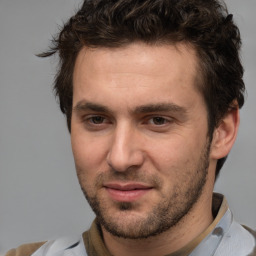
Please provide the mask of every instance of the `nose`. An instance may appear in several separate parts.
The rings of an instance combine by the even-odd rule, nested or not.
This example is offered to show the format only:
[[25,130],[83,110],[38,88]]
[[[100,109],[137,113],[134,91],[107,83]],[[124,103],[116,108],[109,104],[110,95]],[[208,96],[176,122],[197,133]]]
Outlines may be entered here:
[[107,162],[110,167],[114,170],[118,172],[124,172],[132,168],[138,168],[143,164],[144,160],[144,154],[141,141],[141,138],[135,128],[127,126],[118,126],[113,133],[113,136],[111,140],[111,145],[107,157]]

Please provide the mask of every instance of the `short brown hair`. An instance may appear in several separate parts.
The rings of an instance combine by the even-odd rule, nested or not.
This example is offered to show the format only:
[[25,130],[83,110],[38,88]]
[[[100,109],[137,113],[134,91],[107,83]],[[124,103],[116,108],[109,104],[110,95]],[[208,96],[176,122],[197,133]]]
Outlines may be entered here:
[[[42,58],[59,52],[59,69],[55,81],[54,89],[59,101],[62,112],[66,115],[69,132],[71,128],[71,123],[73,88],[72,80],[74,67],[77,55],[84,46],[91,47],[120,47],[133,42],[139,41],[149,44],[163,43],[170,44],[181,42],[187,43],[194,47],[198,55],[201,79],[200,88],[206,102],[208,113],[209,134],[211,139],[215,127],[227,112],[235,100],[240,108],[244,102],[244,95],[243,68],[240,61],[239,52],[241,45],[240,33],[224,3],[217,0],[85,0],[81,8],[63,27],[61,31],[53,40],[53,45],[49,51],[40,55]],[[225,158],[218,160],[216,171],[216,177],[226,159]]]

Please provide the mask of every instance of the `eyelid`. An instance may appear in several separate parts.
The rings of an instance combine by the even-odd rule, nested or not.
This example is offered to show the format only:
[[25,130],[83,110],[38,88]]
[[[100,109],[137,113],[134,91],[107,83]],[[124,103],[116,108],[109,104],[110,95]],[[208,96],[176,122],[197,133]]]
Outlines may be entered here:
[[165,123],[161,125],[151,124],[157,126],[162,126],[167,125],[173,122],[174,122],[174,118],[163,115],[153,114],[146,117],[146,123],[149,123],[149,121],[154,119],[155,118],[162,118],[165,122]]
[[[111,122],[110,118],[107,117],[103,114],[86,114],[81,117],[81,122],[86,130],[93,131],[98,131],[103,130],[107,128]],[[99,117],[103,119],[103,121],[99,123],[95,123],[91,120],[96,117]]]

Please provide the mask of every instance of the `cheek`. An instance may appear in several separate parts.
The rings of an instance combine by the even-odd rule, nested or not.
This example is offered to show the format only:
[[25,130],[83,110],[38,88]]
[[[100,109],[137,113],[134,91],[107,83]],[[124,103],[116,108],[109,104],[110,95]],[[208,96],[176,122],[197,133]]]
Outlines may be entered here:
[[83,136],[75,134],[71,134],[72,152],[73,150],[74,159],[78,173],[79,171],[83,176],[90,173],[91,175],[92,173],[96,174],[101,171],[104,167],[106,156],[105,152],[106,152],[104,144],[104,142],[100,142],[96,139],[87,137],[88,136]]
[[153,143],[154,147],[151,147],[150,154],[150,158],[154,165],[163,175],[175,178],[176,177],[185,173],[189,169],[196,164],[197,161],[200,157],[201,147],[200,145],[196,146],[191,140],[189,141],[182,138],[179,138],[175,140],[166,140],[161,143]]

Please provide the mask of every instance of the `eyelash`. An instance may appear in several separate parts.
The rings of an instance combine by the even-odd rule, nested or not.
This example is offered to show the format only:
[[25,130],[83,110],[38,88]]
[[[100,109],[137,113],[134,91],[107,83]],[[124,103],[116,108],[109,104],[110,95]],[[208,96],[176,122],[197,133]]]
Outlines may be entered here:
[[[154,117],[150,117],[148,120],[148,123],[151,119],[153,121],[152,124],[152,125],[161,126],[165,125],[166,124],[171,122],[170,118],[168,118],[160,116],[152,116]],[[160,122],[161,123],[157,125],[154,121]]]
[[[91,130],[104,129],[106,125],[108,125],[112,123],[112,121],[106,117],[102,115],[89,115],[85,117],[82,120],[85,125],[87,129]],[[147,117],[144,117],[144,119],[142,123],[144,125],[148,125],[153,129],[161,129],[166,127],[173,122],[173,119],[171,117],[167,117],[155,115],[151,115]],[[156,122],[160,122],[160,124],[156,124]]]
[[98,126],[102,125],[106,123],[111,123],[111,122],[106,120],[109,120],[105,117],[101,115],[90,115],[82,118],[82,122],[86,124],[87,125],[94,126]]
[[[89,118],[88,117],[88,121],[92,121],[90,122],[96,125],[100,124],[98,123],[99,121],[101,125],[101,123],[105,122],[103,121],[106,120],[104,117],[100,116],[94,116]],[[102,122],[100,122],[101,120]]]

